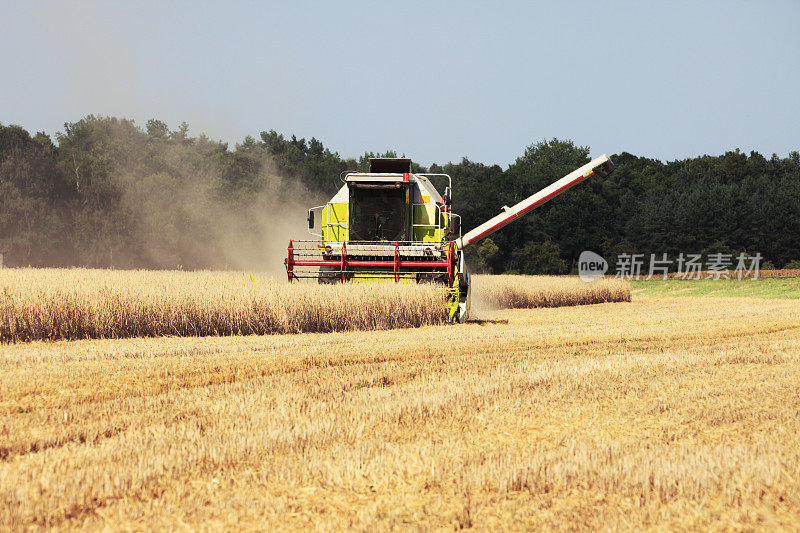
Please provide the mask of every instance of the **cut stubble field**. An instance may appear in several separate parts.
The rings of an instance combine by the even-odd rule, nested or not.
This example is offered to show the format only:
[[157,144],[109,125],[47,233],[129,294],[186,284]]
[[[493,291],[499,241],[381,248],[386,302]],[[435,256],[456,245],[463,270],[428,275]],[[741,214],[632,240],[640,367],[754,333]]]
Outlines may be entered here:
[[793,527],[800,521],[800,351],[800,305],[796,300],[706,297],[656,297],[640,294],[630,302],[555,308],[484,311],[473,323],[392,330],[257,336],[121,339],[15,343],[0,347],[3,388],[0,405],[0,525],[14,530],[30,526],[135,528],[315,528],[323,529],[494,528],[723,529]]

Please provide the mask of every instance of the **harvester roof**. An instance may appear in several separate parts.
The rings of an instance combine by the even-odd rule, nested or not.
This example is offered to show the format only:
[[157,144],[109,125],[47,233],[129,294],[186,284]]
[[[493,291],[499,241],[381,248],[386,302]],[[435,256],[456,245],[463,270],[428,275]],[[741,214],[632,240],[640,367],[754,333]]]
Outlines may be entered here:
[[400,187],[402,183],[407,183],[419,181],[419,177],[413,175],[413,165],[411,159],[407,158],[369,158],[369,172],[350,172],[346,174],[344,181],[351,185],[362,183],[385,184],[385,185],[394,184]]
[[405,180],[404,178],[404,174],[384,173],[350,173],[345,176],[345,182],[364,182],[381,183],[386,182],[390,183],[395,182],[409,182],[411,174],[405,174]]

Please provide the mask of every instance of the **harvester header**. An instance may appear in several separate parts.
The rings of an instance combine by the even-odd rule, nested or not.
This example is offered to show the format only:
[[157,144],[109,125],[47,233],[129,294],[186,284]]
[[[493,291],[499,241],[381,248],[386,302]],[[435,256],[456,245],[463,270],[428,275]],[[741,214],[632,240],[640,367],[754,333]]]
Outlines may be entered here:
[[[290,242],[285,263],[289,281],[301,278],[315,279],[320,283],[383,281],[414,283],[427,282],[441,284],[446,288],[449,317],[451,321],[461,321],[468,315],[470,299],[470,278],[464,262],[463,248],[484,238],[582,181],[593,175],[607,177],[616,168],[608,156],[602,155],[512,207],[504,207],[503,212],[463,235],[459,215],[452,212],[452,178],[446,174],[414,173],[411,160],[406,158],[371,158],[369,172],[348,172],[342,177],[343,185],[330,201],[323,205],[311,208],[308,213],[309,233],[316,239]],[[441,195],[430,179],[448,182]],[[319,225],[314,223],[319,213]]]

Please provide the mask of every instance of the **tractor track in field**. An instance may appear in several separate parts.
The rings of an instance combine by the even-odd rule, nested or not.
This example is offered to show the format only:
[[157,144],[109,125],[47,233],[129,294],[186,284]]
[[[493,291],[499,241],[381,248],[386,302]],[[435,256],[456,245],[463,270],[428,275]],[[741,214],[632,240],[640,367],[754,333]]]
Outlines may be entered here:
[[95,444],[99,442],[116,436],[128,430],[128,426],[124,427],[117,427],[104,430],[100,434],[90,438],[86,434],[82,434],[47,442],[33,442],[29,444],[27,448],[24,446],[0,446],[0,461],[8,461],[19,455],[31,455],[55,448],[60,448],[72,444]]

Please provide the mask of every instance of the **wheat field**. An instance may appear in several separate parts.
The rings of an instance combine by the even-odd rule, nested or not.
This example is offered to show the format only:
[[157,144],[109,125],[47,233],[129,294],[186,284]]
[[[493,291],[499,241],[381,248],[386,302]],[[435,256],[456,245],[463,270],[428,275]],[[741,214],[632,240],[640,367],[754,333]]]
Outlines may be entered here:
[[[174,336],[242,335],[389,329],[439,324],[446,321],[445,292],[440,286],[428,284],[358,283],[347,285],[319,285],[315,283],[288,283],[284,280],[258,274],[253,283],[249,274],[238,272],[193,272],[123,271],[80,269],[0,269],[0,342]],[[532,302],[552,306],[631,299],[628,284],[613,281],[584,284],[575,278],[557,278],[514,276],[475,276],[476,293],[496,307],[530,307]]]
[[496,309],[556,307],[613,302],[627,302],[631,300],[630,286],[628,282],[610,278],[600,279],[587,283],[574,276],[532,276],[510,275],[478,275],[473,277],[474,282],[473,297],[479,303]]
[[469,324],[425,326],[415,329],[259,336],[120,339],[17,343],[0,346],[0,529],[50,528],[125,529],[461,529],[794,529],[800,521],[800,351],[800,305],[782,299],[635,297],[632,302],[553,308],[491,311]]
[[232,272],[124,271],[81,269],[0,269],[0,341],[16,341],[159,336],[189,336],[236,335],[341,331],[363,329],[390,329],[443,323],[446,318],[443,292],[432,285],[356,284],[350,286],[303,283],[289,284],[286,280],[259,275],[253,283],[249,274]]

